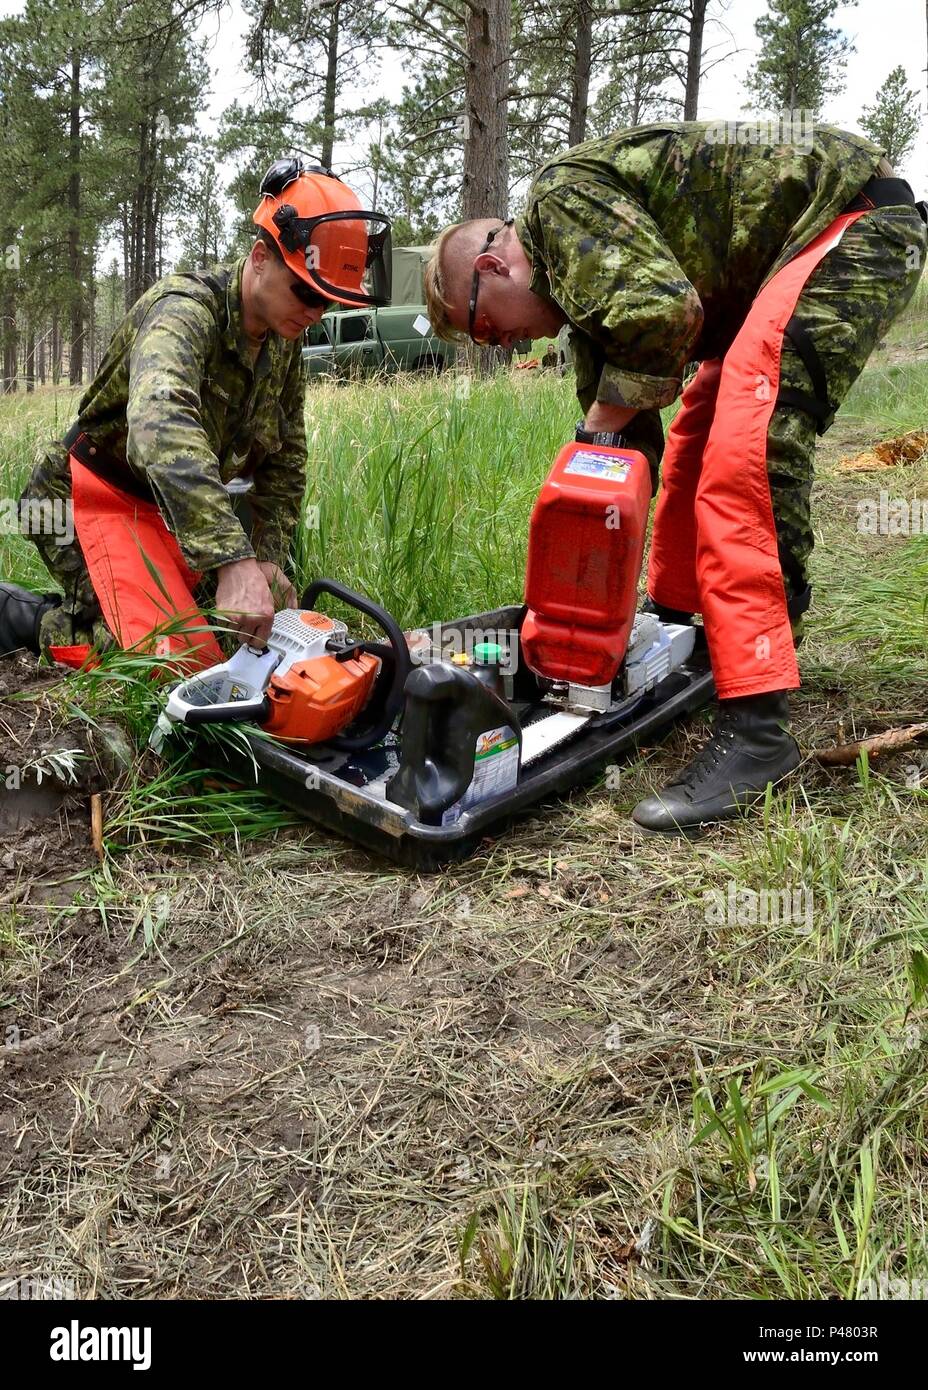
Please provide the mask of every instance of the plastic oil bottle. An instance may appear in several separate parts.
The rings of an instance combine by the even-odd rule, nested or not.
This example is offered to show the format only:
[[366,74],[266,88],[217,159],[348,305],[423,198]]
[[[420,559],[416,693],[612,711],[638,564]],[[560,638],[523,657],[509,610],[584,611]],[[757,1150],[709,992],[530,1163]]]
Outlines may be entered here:
[[[513,727],[505,723],[478,733],[475,743],[473,780],[464,795],[443,813],[441,824],[446,825],[455,823],[462,813],[490,797],[514,787],[518,779],[520,759],[520,738]],[[453,663],[467,670],[488,690],[501,700],[505,699],[503,678],[501,668],[503,652],[499,643],[483,642],[475,646],[472,660],[465,652],[451,659]]]
[[473,657],[461,652],[450,660],[417,668],[407,680],[401,768],[387,786],[387,798],[410,809],[424,823],[448,826],[490,797],[514,788],[518,780],[521,755],[521,726],[503,697],[502,649],[494,642],[477,645]]

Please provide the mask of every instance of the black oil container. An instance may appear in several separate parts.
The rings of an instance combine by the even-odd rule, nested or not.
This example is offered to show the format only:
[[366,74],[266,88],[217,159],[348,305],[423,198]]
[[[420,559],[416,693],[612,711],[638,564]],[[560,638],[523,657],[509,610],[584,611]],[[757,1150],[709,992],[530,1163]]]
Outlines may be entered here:
[[423,824],[439,825],[453,823],[462,811],[514,786],[518,779],[522,742],[521,724],[509,705],[470,670],[444,661],[416,668],[405,683],[405,710],[401,727],[402,753],[400,767],[386,786],[387,799],[412,811]]

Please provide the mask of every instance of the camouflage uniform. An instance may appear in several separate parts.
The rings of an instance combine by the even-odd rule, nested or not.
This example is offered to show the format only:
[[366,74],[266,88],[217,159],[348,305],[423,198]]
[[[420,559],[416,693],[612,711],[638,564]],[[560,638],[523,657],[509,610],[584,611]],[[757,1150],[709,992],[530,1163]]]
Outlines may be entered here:
[[[139,298],[117,329],[98,372],[79,403],[77,425],[92,438],[115,480],[121,474],[155,500],[189,567],[204,574],[196,599],[205,604],[215,595],[216,567],[251,556],[284,566],[304,491],[306,458],[303,369],[300,340],[289,342],[269,331],[254,361],[242,325],[241,283],[244,258],[233,265],[215,267],[211,272],[169,275]],[[51,535],[30,534],[49,570],[64,590],[64,603],[44,616],[40,632],[42,646],[90,642],[105,650],[114,640],[102,617],[78,539],[60,546]],[[57,440],[40,447],[23,499],[70,499],[71,483],[67,448]],[[224,484],[238,476],[253,476],[253,488],[248,497],[254,520],[250,540],[236,516]]]
[[[761,287],[834,220],[879,167],[882,150],[862,137],[819,126],[811,139],[794,145],[732,139],[732,127],[716,122],[668,122],[621,131],[567,150],[537,174],[515,228],[532,265],[531,289],[559,304],[573,327],[571,338],[580,404],[586,412],[595,401],[639,411],[623,433],[651,459],[654,474],[664,447],[659,410],[677,398],[688,362],[724,357]],[[809,278],[795,309],[822,361],[831,402],[838,406],[886,329],[912,296],[926,253],[926,229],[914,205],[870,211],[851,226]],[[778,404],[770,421],[767,456],[771,496],[788,598],[805,588],[806,562],[813,543],[809,512],[816,424],[804,410]],[[811,393],[812,385],[800,356],[787,338],[783,344],[781,384]]]

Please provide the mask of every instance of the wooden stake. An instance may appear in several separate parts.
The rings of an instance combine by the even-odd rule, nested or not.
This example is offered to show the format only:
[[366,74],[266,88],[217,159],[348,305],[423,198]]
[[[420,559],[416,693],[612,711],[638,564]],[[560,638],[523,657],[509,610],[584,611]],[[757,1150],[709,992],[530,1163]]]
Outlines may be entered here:
[[92,793],[90,801],[92,843],[98,859],[102,863],[104,855],[103,846],[103,825],[102,798],[100,793]]

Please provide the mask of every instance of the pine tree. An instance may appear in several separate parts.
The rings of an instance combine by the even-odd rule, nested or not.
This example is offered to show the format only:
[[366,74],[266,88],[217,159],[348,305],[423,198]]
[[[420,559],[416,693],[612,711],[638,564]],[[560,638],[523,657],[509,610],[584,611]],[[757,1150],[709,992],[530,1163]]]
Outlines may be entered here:
[[886,157],[897,169],[913,147],[921,124],[917,93],[908,87],[904,68],[900,65],[891,72],[877,93],[873,107],[864,107],[860,122],[861,127],[872,140],[886,150]]
[[747,79],[746,85],[757,101],[772,111],[805,111],[818,116],[827,99],[843,91],[845,62],[855,46],[831,22],[841,0],[770,0],[770,12],[756,21],[755,31],[762,44],[762,53]]

